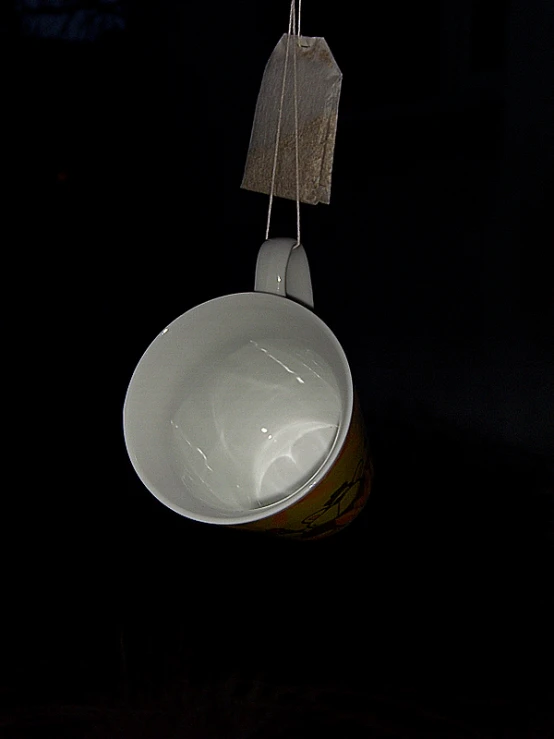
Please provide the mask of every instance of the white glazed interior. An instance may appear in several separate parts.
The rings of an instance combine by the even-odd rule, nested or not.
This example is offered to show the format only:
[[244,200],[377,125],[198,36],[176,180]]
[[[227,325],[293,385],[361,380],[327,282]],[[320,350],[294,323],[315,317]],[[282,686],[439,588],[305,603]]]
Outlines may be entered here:
[[[295,302],[275,295],[256,292],[230,295],[207,302],[180,316],[158,335],[143,355],[131,379],[124,405],[124,434],[129,455],[137,473],[150,492],[171,509],[193,519],[212,523],[233,524],[258,520],[281,510],[302,497],[326,474],[340,451],[351,420],[353,393],[350,371],[341,346],[328,327],[311,311]],[[208,466],[211,459],[204,454],[207,439],[217,425],[214,415],[195,400],[194,389],[212,368],[216,368],[239,346],[262,348],[273,342],[286,342],[305,349],[321,359],[331,375],[326,386],[335,388],[338,395],[338,427],[331,450],[311,476],[286,497],[260,507],[245,510],[220,503],[226,479]],[[187,444],[195,448],[200,463],[210,470],[208,478],[216,496],[211,495],[195,470],[185,476],[175,461],[174,442],[176,433],[185,435]],[[310,392],[318,394],[317,403],[323,406],[330,403],[329,394],[318,380]],[[241,395],[240,377],[230,385],[229,400],[230,405]],[[180,416],[178,412],[186,396],[193,399]],[[242,484],[243,480],[229,475],[229,496],[237,480]],[[286,367],[285,378],[304,382]],[[250,413],[263,413],[253,401]],[[265,417],[261,416],[259,426],[264,427]],[[238,418],[238,432],[243,433]],[[245,464],[236,464],[239,471]]]

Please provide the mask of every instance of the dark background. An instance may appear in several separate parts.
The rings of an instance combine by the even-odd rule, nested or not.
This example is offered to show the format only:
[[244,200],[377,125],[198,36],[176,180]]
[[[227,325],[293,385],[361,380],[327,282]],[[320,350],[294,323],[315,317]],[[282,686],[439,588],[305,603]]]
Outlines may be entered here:
[[[298,545],[195,524],[165,509],[142,487],[126,457],[120,420],[126,384],[145,347],[166,323],[202,300],[252,288],[256,254],[265,232],[267,197],[239,189],[264,64],[289,20],[287,2],[184,3],[129,0],[125,3],[17,3],[3,8],[4,148],[8,217],[16,215],[10,241],[18,309],[30,311],[32,330],[16,339],[22,360],[12,368],[27,390],[16,447],[18,515],[4,520],[6,598],[1,687],[0,737],[256,737],[330,736],[552,736],[554,405],[552,166],[554,154],[551,52],[554,11],[548,0],[506,0],[372,4],[362,20],[358,3],[303,3],[303,33],[325,36],[344,74],[330,206],[303,206],[303,240],[310,259],[317,312],[335,332],[349,357],[371,439],[376,472],[374,491],[363,514],[346,531],[324,542]],[[277,201],[273,235],[295,235],[294,203]]]

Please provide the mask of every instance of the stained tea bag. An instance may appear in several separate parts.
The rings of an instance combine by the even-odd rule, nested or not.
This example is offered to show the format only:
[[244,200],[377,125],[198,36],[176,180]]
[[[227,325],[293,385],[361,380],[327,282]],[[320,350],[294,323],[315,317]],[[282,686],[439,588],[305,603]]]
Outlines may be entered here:
[[283,35],[273,52],[266,66],[258,98],[242,185],[244,189],[289,199],[297,200],[297,173],[299,201],[311,204],[330,203],[331,180],[342,74],[324,38],[301,36],[289,33]]

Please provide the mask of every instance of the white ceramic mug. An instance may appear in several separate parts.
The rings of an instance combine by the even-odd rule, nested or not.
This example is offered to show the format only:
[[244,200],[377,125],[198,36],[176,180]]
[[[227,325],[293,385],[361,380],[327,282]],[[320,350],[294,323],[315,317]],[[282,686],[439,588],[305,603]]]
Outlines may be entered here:
[[263,244],[258,256],[254,291],[216,298],[191,309],[173,321],[152,342],[140,360],[131,379],[124,404],[124,434],[129,457],[140,479],[152,494],[175,512],[197,521],[267,531],[298,538],[318,538],[339,530],[358,514],[370,493],[371,466],[362,419],[355,397],[350,370],[344,351],[330,329],[313,312],[313,298],[309,268],[304,248],[292,239],[270,239]]

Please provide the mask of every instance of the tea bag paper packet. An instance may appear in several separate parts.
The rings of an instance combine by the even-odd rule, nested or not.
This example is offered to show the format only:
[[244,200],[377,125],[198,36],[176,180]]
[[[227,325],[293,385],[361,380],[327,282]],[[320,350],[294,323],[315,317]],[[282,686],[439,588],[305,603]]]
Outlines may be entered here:
[[[274,196],[297,200],[297,171],[299,200],[306,204],[330,203],[332,171],[342,74],[324,38],[302,36],[285,33],[276,46],[266,66],[258,98],[242,184],[242,188],[271,195],[273,174],[275,167]],[[298,168],[296,137],[298,133]]]

